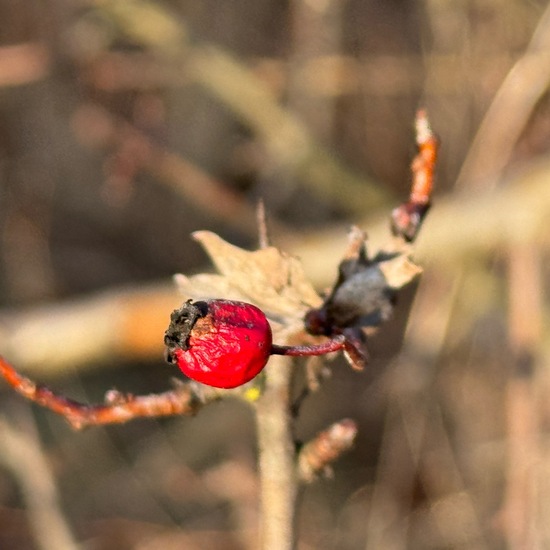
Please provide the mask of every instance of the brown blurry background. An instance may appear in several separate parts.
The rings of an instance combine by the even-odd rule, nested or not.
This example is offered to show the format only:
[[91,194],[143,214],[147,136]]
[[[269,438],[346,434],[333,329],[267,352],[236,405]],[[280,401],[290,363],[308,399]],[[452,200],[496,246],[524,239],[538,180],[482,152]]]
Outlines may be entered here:
[[[162,338],[169,312],[180,302],[169,277],[211,268],[190,232],[208,228],[241,247],[257,246],[255,204],[264,198],[275,244],[300,257],[320,291],[332,281],[350,223],[366,228],[375,243],[384,243],[389,210],[408,196],[410,161],[414,154],[414,112],[424,105],[442,142],[434,206],[419,238],[417,259],[426,267],[422,283],[402,294],[394,318],[371,343],[372,366],[361,375],[336,362],[331,380],[305,402],[295,426],[296,440],[306,440],[333,420],[351,416],[360,424],[357,445],[335,465],[334,477],[305,487],[299,506],[299,550],[525,549],[550,547],[549,351],[545,323],[549,240],[545,222],[550,209],[550,8],[542,0],[300,0],[182,1],[108,0],[85,2],[0,0],[0,351],[26,373],[77,399],[97,402],[109,387],[140,394],[166,389],[175,372],[162,364]],[[258,485],[253,417],[245,405],[228,400],[206,407],[197,417],[139,421],[123,426],[73,432],[59,417],[29,405],[2,386],[0,433],[0,549],[66,550],[80,546],[92,550],[255,549]]]

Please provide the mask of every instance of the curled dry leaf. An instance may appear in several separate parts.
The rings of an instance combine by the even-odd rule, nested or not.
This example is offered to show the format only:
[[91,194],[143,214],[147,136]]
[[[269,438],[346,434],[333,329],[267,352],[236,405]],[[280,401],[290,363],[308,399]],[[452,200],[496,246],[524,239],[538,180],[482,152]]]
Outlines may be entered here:
[[348,236],[348,245],[343,258],[339,265],[337,280],[320,308],[312,308],[306,314],[305,321],[307,330],[312,334],[334,337],[342,334],[346,337],[345,355],[353,368],[360,369],[366,364],[368,357],[366,346],[367,335],[373,333],[380,325],[391,317],[397,291],[409,283],[421,273],[421,268],[412,261],[412,248],[402,239],[397,239],[392,250],[383,251],[370,258],[366,246],[366,233],[353,226]]

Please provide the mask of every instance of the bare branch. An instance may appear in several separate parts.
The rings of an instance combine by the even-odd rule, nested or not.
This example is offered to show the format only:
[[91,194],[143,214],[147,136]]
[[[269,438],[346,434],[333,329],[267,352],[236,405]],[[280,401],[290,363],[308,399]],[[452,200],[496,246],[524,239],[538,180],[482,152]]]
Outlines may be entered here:
[[123,394],[114,390],[107,392],[105,404],[90,405],[80,403],[55,393],[45,386],[37,384],[31,380],[21,375],[4,359],[0,357],[0,373],[9,384],[20,394],[26,398],[41,405],[66,418],[73,428],[79,429],[92,425],[123,423],[141,417],[156,417],[178,415],[193,415],[206,403],[215,399],[219,396],[219,392],[211,388],[201,388],[200,394],[195,388],[193,383],[180,383],[172,390],[157,394],[138,396],[130,394]]
[[457,187],[462,189],[489,188],[494,189],[498,185],[499,178],[511,160],[514,150],[527,123],[541,97],[547,93],[550,81],[550,4],[542,14],[528,46],[521,57],[512,66],[494,97],[477,131],[457,179]]

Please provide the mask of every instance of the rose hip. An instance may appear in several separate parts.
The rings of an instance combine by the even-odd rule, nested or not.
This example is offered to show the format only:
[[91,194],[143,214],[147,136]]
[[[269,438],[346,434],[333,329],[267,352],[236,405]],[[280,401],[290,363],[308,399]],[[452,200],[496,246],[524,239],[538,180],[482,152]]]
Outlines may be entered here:
[[272,344],[272,331],[265,314],[257,307],[249,303],[220,299],[193,302],[189,300],[172,313],[169,327],[165,334],[164,340],[166,347],[165,355],[168,362],[176,364],[185,375],[192,379],[214,387],[225,388],[233,388],[246,383],[262,371],[271,354],[295,356],[321,355],[344,348],[345,337],[338,336],[318,345],[306,346],[281,346]]
[[263,369],[271,353],[272,339],[271,327],[264,313],[257,307],[248,303],[218,299],[214,300],[192,302],[188,301],[172,313],[170,325],[165,334],[166,357],[169,362],[176,363],[183,373],[192,379],[215,387],[231,388],[244,384],[253,378]]

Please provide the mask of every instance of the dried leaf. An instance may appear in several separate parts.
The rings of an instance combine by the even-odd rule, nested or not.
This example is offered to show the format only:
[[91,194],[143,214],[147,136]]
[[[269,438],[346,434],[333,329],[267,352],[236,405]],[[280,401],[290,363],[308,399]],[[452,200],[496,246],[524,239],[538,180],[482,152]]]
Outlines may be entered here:
[[202,245],[212,260],[219,274],[200,274],[190,277],[178,275],[176,280],[181,292],[187,297],[197,299],[219,297],[242,300],[255,304],[264,311],[274,326],[275,331],[285,327],[302,327],[304,313],[313,307],[317,307],[323,302],[307,278],[299,260],[282,252],[273,246],[254,251],[247,251],[225,241],[214,233],[207,231],[193,232],[193,237]]

